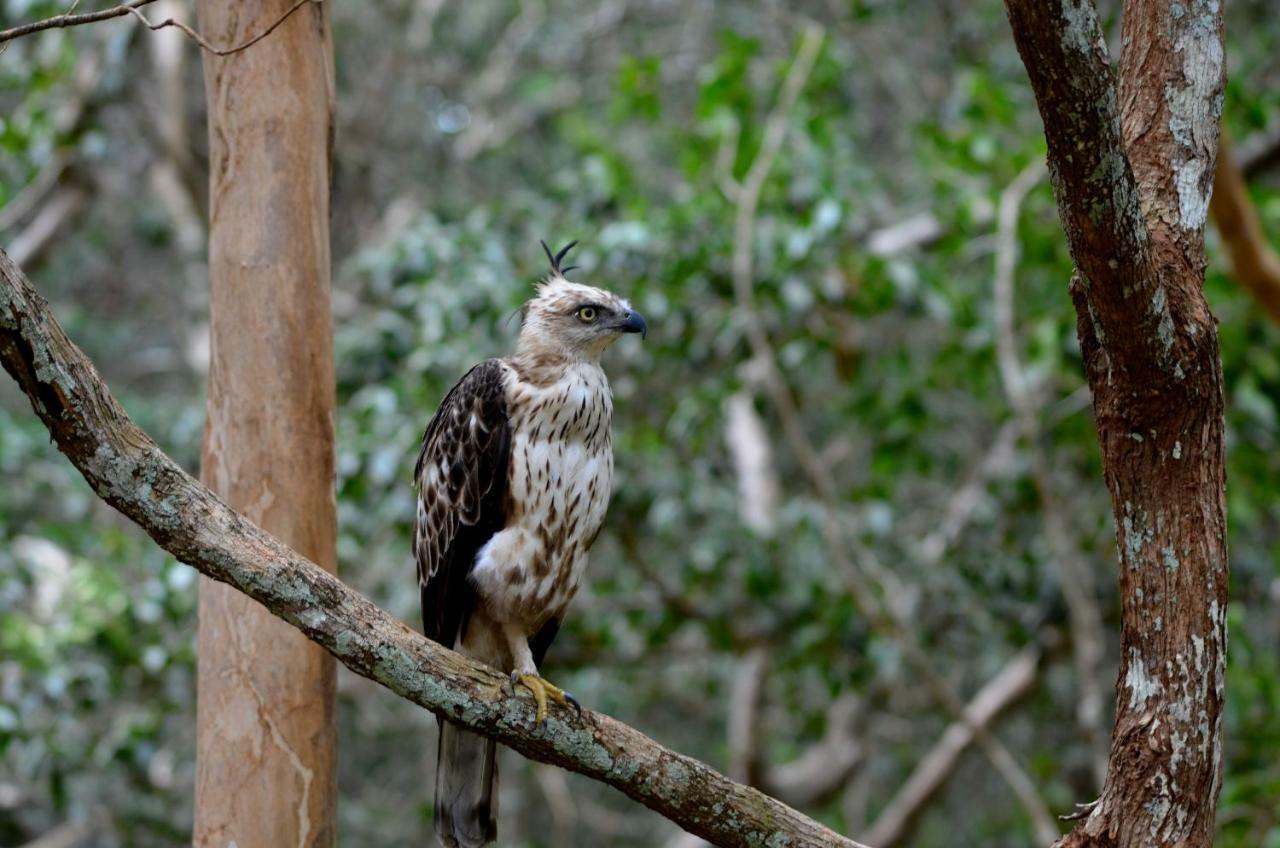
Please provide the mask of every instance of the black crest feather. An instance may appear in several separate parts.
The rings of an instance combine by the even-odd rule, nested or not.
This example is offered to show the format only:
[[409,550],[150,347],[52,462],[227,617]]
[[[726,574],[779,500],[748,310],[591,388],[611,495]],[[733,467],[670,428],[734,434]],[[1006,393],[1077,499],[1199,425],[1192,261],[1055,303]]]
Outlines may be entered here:
[[554,275],[563,277],[565,273],[578,267],[579,266],[569,266],[562,269],[560,263],[567,254],[578,242],[574,240],[553,255],[553,254],[544,239],[540,243],[544,250],[550,263],[551,268]]

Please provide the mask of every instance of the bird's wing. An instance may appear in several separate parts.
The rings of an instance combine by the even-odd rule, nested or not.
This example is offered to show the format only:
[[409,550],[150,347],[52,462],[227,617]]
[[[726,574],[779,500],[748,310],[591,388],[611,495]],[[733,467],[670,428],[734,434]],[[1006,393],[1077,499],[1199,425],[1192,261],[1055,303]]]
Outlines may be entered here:
[[448,394],[426,428],[414,475],[419,492],[414,540],[425,635],[451,649],[475,606],[474,590],[468,580],[478,550],[506,524],[505,505],[511,434],[504,384],[504,370],[500,361],[492,358],[472,368]]

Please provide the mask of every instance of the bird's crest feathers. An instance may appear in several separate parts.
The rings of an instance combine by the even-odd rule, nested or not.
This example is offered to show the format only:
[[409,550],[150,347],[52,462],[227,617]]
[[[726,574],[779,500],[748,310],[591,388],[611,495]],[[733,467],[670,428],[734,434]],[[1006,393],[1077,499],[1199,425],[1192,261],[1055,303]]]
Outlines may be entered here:
[[545,240],[541,240],[540,243],[546,254],[550,264],[552,272],[552,277],[563,277],[568,272],[579,267],[575,265],[562,268],[560,264],[563,259],[572,248],[576,246],[577,240],[572,241],[561,249],[561,250],[553,255]]

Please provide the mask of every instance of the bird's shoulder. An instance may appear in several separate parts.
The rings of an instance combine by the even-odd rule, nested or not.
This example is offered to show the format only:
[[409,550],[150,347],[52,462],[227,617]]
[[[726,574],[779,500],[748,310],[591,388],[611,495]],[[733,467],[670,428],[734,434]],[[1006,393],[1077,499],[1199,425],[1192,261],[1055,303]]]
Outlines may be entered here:
[[472,367],[453,387],[446,395],[424,431],[421,448],[414,472],[414,478],[418,485],[423,485],[423,475],[432,456],[447,455],[479,446],[497,429],[505,425],[509,416],[509,404],[507,386],[511,370],[510,365],[502,359],[492,358],[483,361]]

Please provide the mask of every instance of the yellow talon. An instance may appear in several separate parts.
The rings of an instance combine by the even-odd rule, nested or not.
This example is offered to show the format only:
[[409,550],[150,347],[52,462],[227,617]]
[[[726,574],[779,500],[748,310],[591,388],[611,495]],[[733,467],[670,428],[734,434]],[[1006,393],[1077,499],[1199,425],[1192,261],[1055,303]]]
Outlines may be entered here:
[[568,693],[535,674],[522,674],[512,672],[512,684],[518,682],[527,687],[533,694],[537,707],[536,722],[540,724],[545,721],[547,714],[547,698],[553,700],[562,705],[572,705],[580,712],[581,708],[576,699]]

